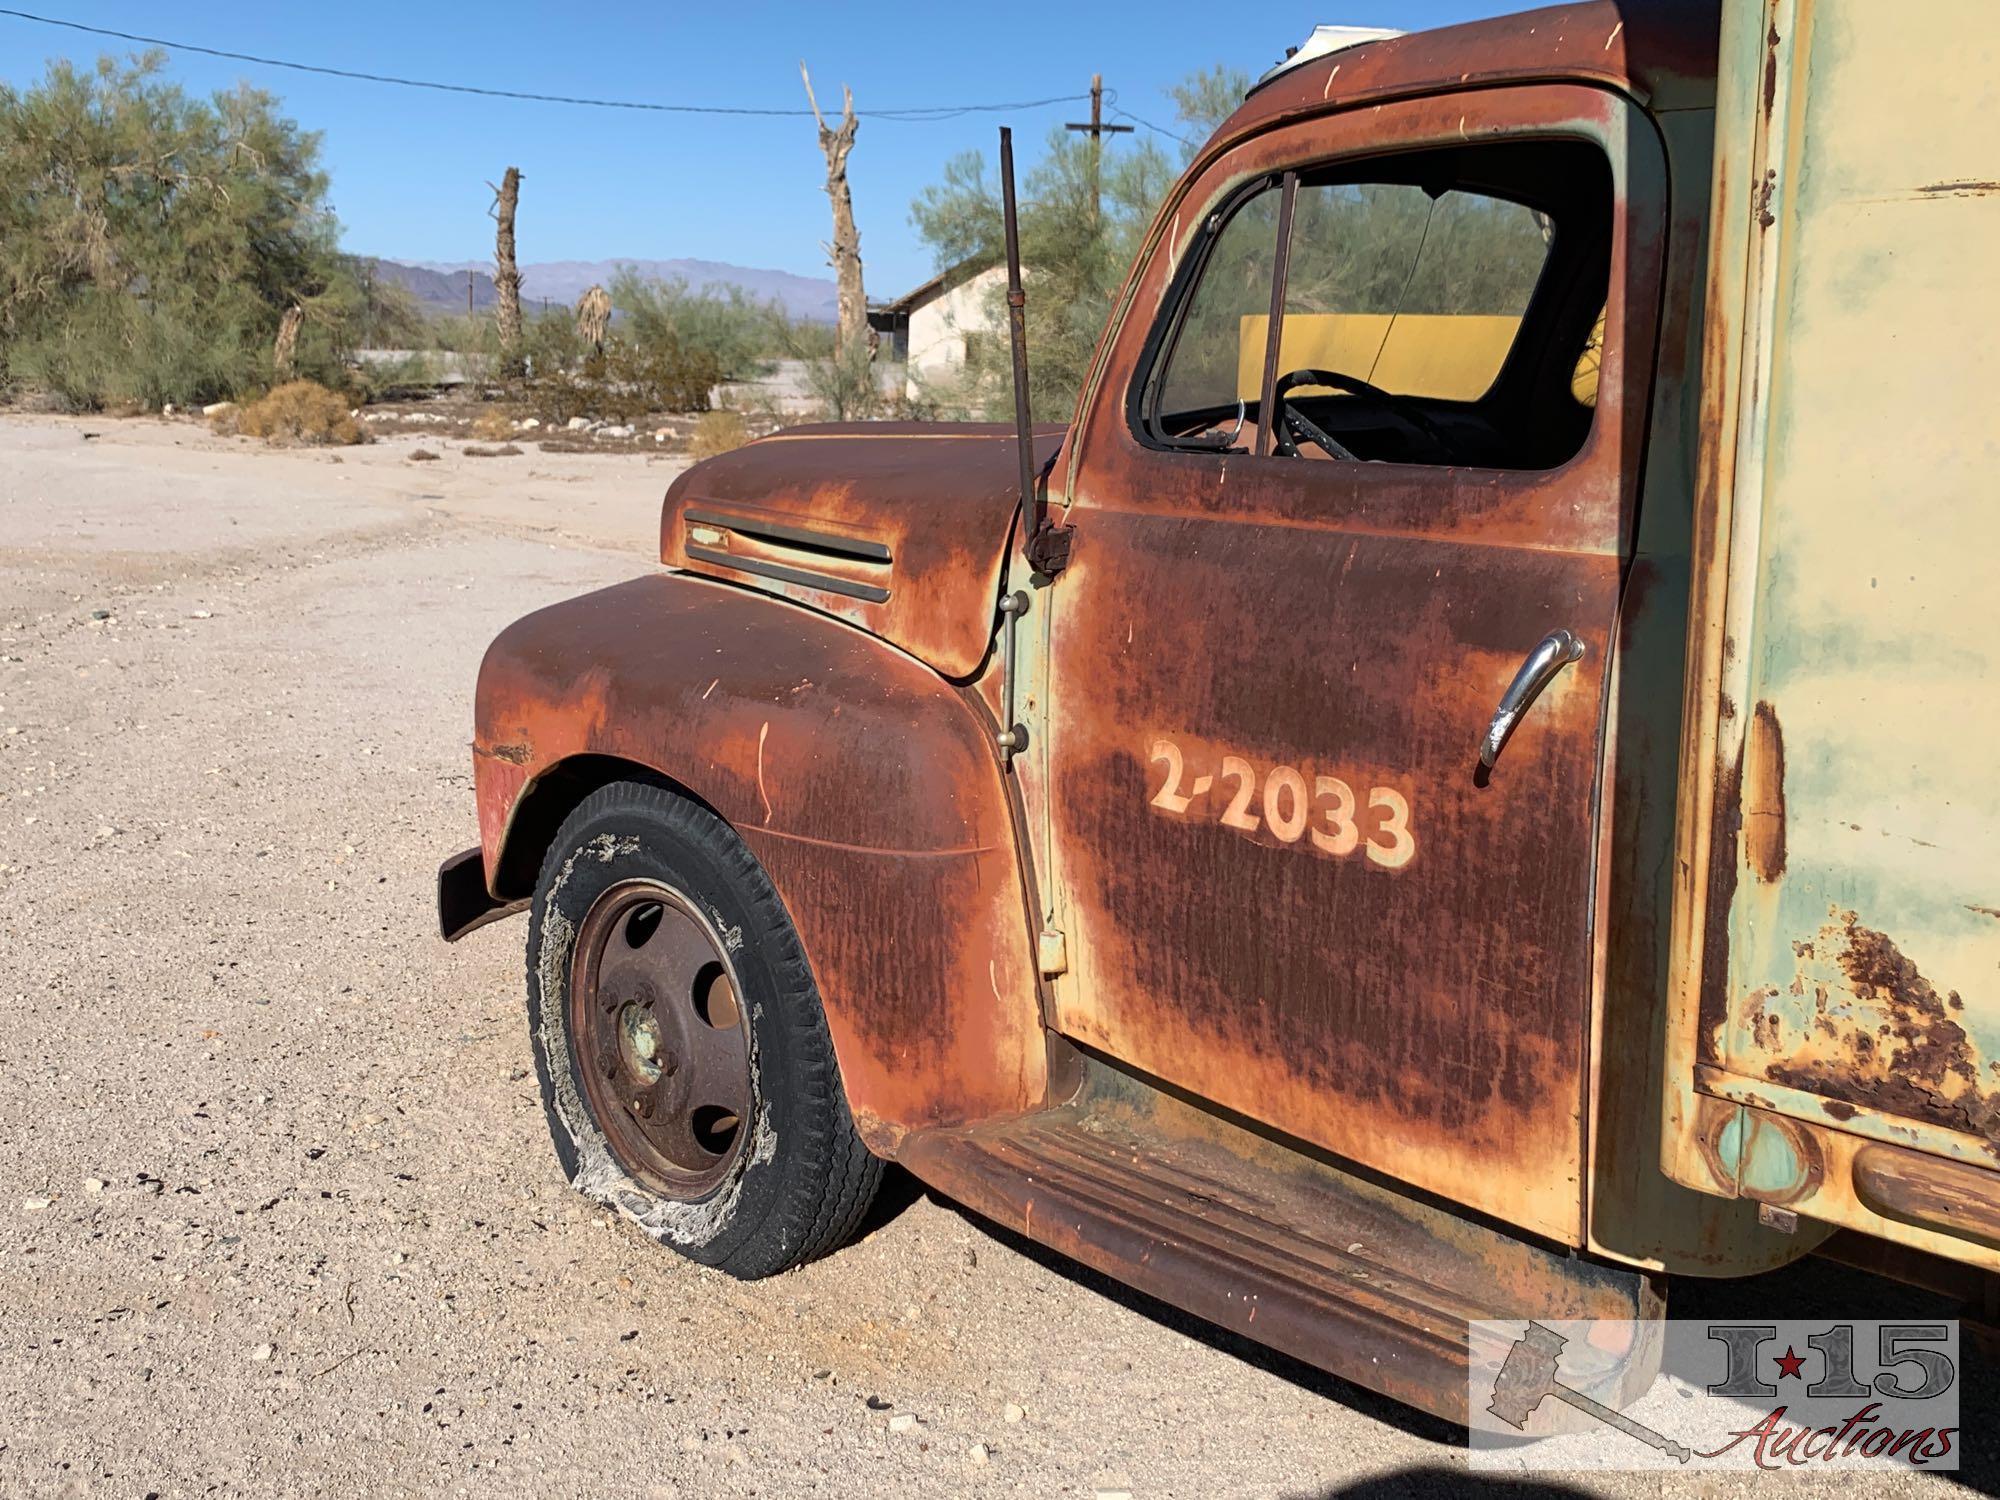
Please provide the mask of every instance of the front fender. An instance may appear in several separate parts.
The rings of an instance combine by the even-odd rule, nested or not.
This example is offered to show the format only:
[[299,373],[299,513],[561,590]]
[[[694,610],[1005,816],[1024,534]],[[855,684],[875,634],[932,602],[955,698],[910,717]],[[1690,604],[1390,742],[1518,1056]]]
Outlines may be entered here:
[[736,829],[764,866],[797,928],[820,990],[851,1109],[869,1145],[891,1155],[906,1131],[1021,1112],[1045,1101],[1046,1061],[1019,848],[989,727],[961,694],[919,661],[853,628],[782,601],[681,575],[651,575],[539,611],[507,627],[487,651],[478,679],[474,765],[484,863],[496,900],[520,899],[520,872],[538,866],[548,825],[520,812],[569,767],[606,758],[656,772],[704,801]]

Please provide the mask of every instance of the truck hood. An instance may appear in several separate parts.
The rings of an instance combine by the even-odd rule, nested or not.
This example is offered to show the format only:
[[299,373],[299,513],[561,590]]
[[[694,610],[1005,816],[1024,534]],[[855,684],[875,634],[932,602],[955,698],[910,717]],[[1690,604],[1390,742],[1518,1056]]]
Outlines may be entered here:
[[[792,428],[694,466],[672,483],[662,509],[661,558],[668,565],[779,595],[848,620],[914,655],[947,676],[966,679],[978,670],[991,641],[1003,559],[1018,509],[1019,480],[1013,427],[1004,424],[866,423]],[[1066,429],[1045,425],[1034,431],[1036,473],[1045,475]]]

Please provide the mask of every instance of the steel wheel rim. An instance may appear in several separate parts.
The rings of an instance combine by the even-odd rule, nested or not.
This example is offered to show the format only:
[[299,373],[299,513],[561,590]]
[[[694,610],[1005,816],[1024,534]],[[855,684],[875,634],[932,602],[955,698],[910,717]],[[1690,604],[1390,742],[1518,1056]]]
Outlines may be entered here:
[[599,895],[579,928],[570,991],[570,1036],[590,1110],[617,1161],[629,1174],[671,1197],[693,1201],[713,1191],[736,1165],[751,1127],[754,1109],[748,1025],[736,976],[708,922],[684,895],[656,881],[627,881]]

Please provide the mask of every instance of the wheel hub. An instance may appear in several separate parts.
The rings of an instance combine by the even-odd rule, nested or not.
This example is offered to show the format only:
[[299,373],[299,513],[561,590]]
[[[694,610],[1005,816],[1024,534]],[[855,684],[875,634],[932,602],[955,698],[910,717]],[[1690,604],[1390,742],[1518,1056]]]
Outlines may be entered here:
[[731,970],[708,925],[681,894],[653,881],[622,882],[597,898],[578,932],[571,986],[570,1029],[590,1111],[622,1167],[669,1196],[693,1200],[714,1189],[737,1161],[751,1112],[749,1041]]

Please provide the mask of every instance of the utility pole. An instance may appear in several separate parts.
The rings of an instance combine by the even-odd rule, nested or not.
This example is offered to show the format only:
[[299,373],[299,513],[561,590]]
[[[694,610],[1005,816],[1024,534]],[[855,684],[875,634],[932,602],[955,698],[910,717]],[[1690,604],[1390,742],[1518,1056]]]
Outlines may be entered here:
[[1090,91],[1091,105],[1089,123],[1068,122],[1065,129],[1090,134],[1089,175],[1093,230],[1101,221],[1101,186],[1102,138],[1105,134],[1130,133],[1134,127],[1127,125],[1106,125],[1102,118],[1102,74],[1093,74]]
[[474,315],[474,273],[469,268],[466,272],[467,314],[469,319]]

